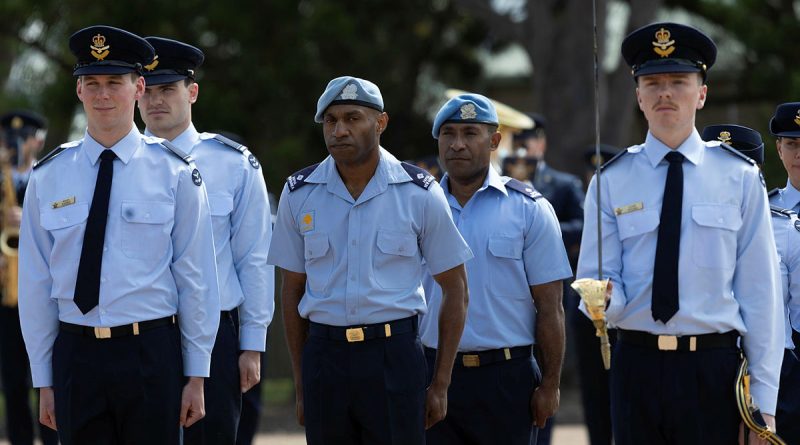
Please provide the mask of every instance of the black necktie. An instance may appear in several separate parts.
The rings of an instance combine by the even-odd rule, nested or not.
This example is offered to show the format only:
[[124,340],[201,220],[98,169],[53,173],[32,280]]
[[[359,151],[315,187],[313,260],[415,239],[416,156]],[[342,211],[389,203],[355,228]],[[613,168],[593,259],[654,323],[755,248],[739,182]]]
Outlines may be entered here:
[[112,150],[104,150],[100,156],[101,160],[83,241],[75,289],[74,302],[84,315],[98,305],[101,268],[110,194],[113,175],[113,161],[118,158]]
[[654,268],[651,308],[653,319],[667,323],[679,309],[679,295],[678,291],[680,234],[682,211],[683,181],[682,163],[685,159],[683,155],[675,150],[664,156],[669,163],[660,218]]

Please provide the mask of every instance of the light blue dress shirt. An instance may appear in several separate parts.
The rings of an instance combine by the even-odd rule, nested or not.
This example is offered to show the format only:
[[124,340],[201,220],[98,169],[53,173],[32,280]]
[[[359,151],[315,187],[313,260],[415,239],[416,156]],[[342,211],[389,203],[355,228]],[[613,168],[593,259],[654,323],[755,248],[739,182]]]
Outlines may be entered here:
[[[466,265],[470,295],[466,323],[459,345],[459,351],[477,351],[535,344],[536,311],[529,287],[572,277],[572,272],[561,236],[559,223],[549,202],[541,196],[535,200],[505,186],[510,178],[498,174],[491,167],[484,182],[463,208],[449,191],[447,175],[442,179],[442,186],[456,225],[475,255]],[[438,348],[438,320],[443,292],[428,273],[423,282],[430,311],[421,319],[421,338],[424,345],[433,348]]]
[[[667,324],[653,320],[651,310],[653,270],[661,207],[668,164],[663,158],[671,150],[649,133],[644,144],[628,148],[626,153],[602,171],[601,203],[603,274],[613,282],[613,293],[607,312],[609,323],[618,328],[670,335],[689,335],[737,331],[742,335],[752,377],[752,393],[762,412],[775,414],[784,338],[776,248],[770,225],[769,206],[758,168],[720,147],[718,141],[703,142],[696,130],[677,148],[687,158],[682,167],[684,178],[679,267],[679,310]],[[578,278],[598,278],[596,176],[586,193],[585,222],[577,274]]]
[[782,283],[782,291],[784,306],[785,342],[785,349],[795,349],[792,337],[792,330],[800,331],[800,222],[796,213],[792,213],[791,216],[773,213],[772,218],[774,235],[780,262],[780,268]]
[[282,191],[268,262],[291,272],[306,273],[306,289],[298,307],[300,316],[314,322],[337,326],[379,323],[424,313],[426,309],[422,286],[423,260],[434,275],[454,268],[472,258],[471,251],[453,223],[442,189],[434,180],[427,189],[417,186],[398,160],[382,147],[379,162],[374,175],[357,200],[353,199],[338,173],[333,158],[329,156],[304,180],[306,184],[291,193],[286,185]]
[[19,309],[22,329],[30,359],[34,387],[52,386],[52,347],[61,321],[85,326],[110,327],[178,315],[185,375],[207,377],[210,369],[210,357],[219,321],[219,294],[214,256],[212,227],[205,187],[193,184],[192,167],[166,151],[157,138],[145,138],[135,127],[111,149],[120,158],[115,162],[102,262],[99,305],[83,316],[73,301],[83,239],[99,166],[98,159],[104,148],[87,133],[83,139],[69,144],[68,148],[33,171],[26,194],[20,237]]
[[[220,305],[223,312],[239,307],[240,328],[239,333],[240,350],[265,351],[267,330],[274,312],[274,267],[266,263],[272,231],[270,209],[266,186],[259,163],[251,164],[248,159],[249,151],[244,154],[214,139],[214,133],[198,133],[192,123],[188,128],[171,142],[192,157],[201,173],[207,190],[213,228],[220,294]],[[145,135],[152,134],[147,129]]]
[[800,213],[800,191],[794,188],[788,179],[786,187],[779,189],[777,195],[773,195],[770,199],[770,204],[774,205],[781,208],[791,210],[797,213]]

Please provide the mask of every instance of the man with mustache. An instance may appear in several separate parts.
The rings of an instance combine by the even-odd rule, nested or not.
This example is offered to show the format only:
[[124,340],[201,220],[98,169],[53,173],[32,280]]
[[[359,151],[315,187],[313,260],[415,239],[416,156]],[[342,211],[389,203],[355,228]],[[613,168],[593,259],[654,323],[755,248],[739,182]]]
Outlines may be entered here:
[[[382,444],[406,445],[425,444],[424,430],[443,419],[447,410],[447,392],[456,351],[464,324],[468,295],[464,264],[473,254],[454,225],[442,189],[430,174],[416,166],[400,162],[379,144],[389,121],[379,88],[371,81],[349,76],[332,79],[318,101],[315,121],[321,124],[329,155],[321,162],[289,176],[280,199],[269,262],[281,268],[283,312],[295,383],[298,421],[305,426],[309,445]],[[439,321],[439,351],[429,387],[426,376],[426,362],[418,334],[418,315],[427,311],[421,282],[424,263],[443,290],[442,309]]]
[[[716,59],[716,46],[710,38],[694,28],[674,23],[655,23],[634,31],[622,42],[622,55],[632,69],[638,104],[647,121],[649,130],[644,144],[629,147],[604,165],[600,179],[594,177],[587,192],[584,229],[577,278],[599,278],[597,224],[602,230],[602,278],[610,279],[606,312],[609,323],[618,328],[618,339],[611,357],[611,403],[614,440],[618,445],[647,444],[735,444],[741,427],[734,391],[741,346],[750,363],[750,391],[766,420],[773,428],[783,347],[783,329],[776,249],[769,218],[769,207],[760,172],[752,160],[729,147],[702,140],[695,127],[696,111],[703,108],[707,95],[707,72]],[[751,443],[766,443],[749,432]],[[598,203],[597,188],[602,192]]]
[[206,416],[198,423],[186,429],[183,442],[188,445],[207,443],[235,445],[243,394],[260,380],[261,354],[265,351],[267,330],[274,310],[274,268],[266,263],[271,235],[270,210],[266,186],[259,163],[246,147],[220,135],[198,132],[192,122],[192,105],[198,100],[199,84],[195,81],[196,71],[205,59],[202,51],[186,43],[159,37],[146,37],[156,52],[156,59],[145,68],[146,89],[139,102],[140,114],[146,125],[145,134],[164,138],[191,156],[203,174],[209,198],[220,290],[220,323],[212,354],[210,378],[205,380]]

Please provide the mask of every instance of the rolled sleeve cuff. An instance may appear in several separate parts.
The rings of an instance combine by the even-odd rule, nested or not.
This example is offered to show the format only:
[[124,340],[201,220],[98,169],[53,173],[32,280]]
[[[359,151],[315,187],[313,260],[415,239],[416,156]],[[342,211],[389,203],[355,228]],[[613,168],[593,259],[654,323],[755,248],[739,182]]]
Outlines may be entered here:
[[184,375],[187,377],[202,377],[206,378],[210,376],[210,365],[211,359],[210,355],[194,353],[182,353],[183,359]]
[[52,372],[52,363],[50,362],[40,364],[31,364],[31,371],[33,387],[36,388],[46,387],[50,387],[53,385]]
[[751,388],[751,394],[756,404],[762,413],[774,416],[776,412],[778,393],[778,388],[770,387],[769,385],[759,382],[753,381]]
[[607,308],[606,309],[606,315],[608,322],[614,324],[621,315],[625,307],[625,298],[620,289],[622,285],[621,283],[614,282],[611,298]]
[[429,269],[432,275],[437,275],[440,273],[447,271],[464,263],[474,257],[473,253],[469,247],[466,247],[458,254],[448,257],[448,261],[441,261],[434,263],[425,258]]
[[266,346],[267,329],[263,328],[243,327],[240,331],[240,350],[265,352]]

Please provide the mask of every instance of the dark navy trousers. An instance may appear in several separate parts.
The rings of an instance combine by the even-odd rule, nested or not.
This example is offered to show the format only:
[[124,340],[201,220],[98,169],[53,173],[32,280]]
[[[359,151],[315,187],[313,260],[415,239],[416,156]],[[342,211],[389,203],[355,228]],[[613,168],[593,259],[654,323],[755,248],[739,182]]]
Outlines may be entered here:
[[240,378],[238,362],[239,352],[237,321],[238,315],[236,311],[227,311],[222,313],[216,339],[212,352],[210,377],[204,380],[205,409],[206,413],[205,417],[190,427],[184,430],[184,445],[232,445],[236,444],[237,430],[241,411],[242,397],[240,387]]
[[99,339],[61,331],[55,341],[53,351],[53,372],[56,416],[59,438],[63,445],[101,444],[105,445],[180,444],[179,418],[182,392],[185,380],[183,376],[180,335],[177,325],[170,325],[144,331],[139,335],[105,339]]
[[350,343],[341,339],[334,339],[310,335],[304,347],[302,364],[304,409],[307,444],[314,445],[425,445],[424,425],[426,386],[426,366],[422,347],[415,328],[414,332]]
[[740,358],[739,351],[733,347],[697,350],[693,352],[673,351],[661,351],[648,347],[628,344],[618,339],[612,354],[611,379],[611,398],[614,441],[618,445],[702,445],[731,445],[737,443],[740,420],[735,401],[734,385]]
[[[532,356],[528,358],[518,358],[477,367],[468,368],[456,362],[453,370],[451,382],[448,392],[448,409],[446,417],[427,431],[427,444],[432,445],[525,445],[536,444],[537,429],[533,427],[530,402],[533,391],[541,383],[541,373],[535,360]],[[432,375],[435,357],[435,350],[426,348],[426,355],[429,375]]]
[[[800,444],[800,359],[798,355],[800,351],[796,346],[794,350],[786,349],[782,366],[776,417],[776,426],[778,435],[788,444]],[[800,345],[800,333],[793,331],[794,345]]]

